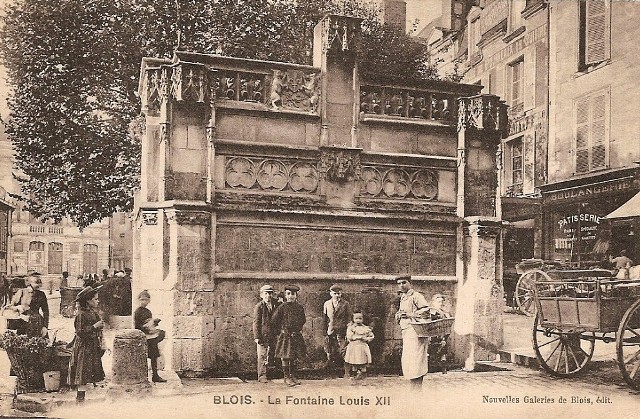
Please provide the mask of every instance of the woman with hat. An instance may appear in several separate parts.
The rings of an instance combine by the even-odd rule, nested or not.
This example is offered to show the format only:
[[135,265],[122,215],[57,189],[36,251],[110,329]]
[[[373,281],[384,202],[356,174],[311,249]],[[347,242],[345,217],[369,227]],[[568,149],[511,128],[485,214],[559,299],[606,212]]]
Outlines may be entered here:
[[79,307],[74,323],[76,334],[73,341],[73,346],[69,369],[69,381],[72,386],[77,386],[77,401],[84,401],[87,384],[102,381],[105,377],[101,359],[104,352],[101,346],[102,336],[102,331],[104,324],[98,313],[98,288],[87,286],[80,291],[76,297]]
[[304,308],[296,301],[300,287],[293,285],[289,285],[285,287],[285,297],[286,301],[279,306],[272,315],[272,330],[280,332],[277,339],[275,356],[281,358],[284,372],[284,379],[286,385],[293,386],[301,384],[299,380],[295,377],[295,360],[306,355],[306,346],[301,332],[306,320]]

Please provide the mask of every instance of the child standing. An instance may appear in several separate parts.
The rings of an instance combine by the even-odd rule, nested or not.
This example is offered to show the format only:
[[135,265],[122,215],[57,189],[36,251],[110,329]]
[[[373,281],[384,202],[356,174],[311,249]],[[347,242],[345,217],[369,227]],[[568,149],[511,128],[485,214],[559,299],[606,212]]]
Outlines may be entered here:
[[374,339],[374,335],[371,328],[363,323],[363,313],[357,311],[353,313],[353,321],[347,326],[346,337],[349,343],[346,350],[345,359],[345,372],[349,371],[346,365],[350,365],[352,370],[357,373],[354,379],[362,379],[366,377],[366,366],[372,362],[371,352],[368,343]]
[[75,331],[75,336],[73,340],[73,346],[69,369],[69,380],[71,385],[77,387],[76,401],[84,402],[87,389],[87,384],[102,381],[105,377],[101,359],[103,352],[101,342],[103,338],[102,331],[104,324],[98,313],[98,288],[86,287],[78,293],[75,301],[80,305],[74,321]]
[[163,383],[167,381],[158,374],[157,360],[160,355],[158,344],[164,339],[165,335],[164,330],[156,328],[160,320],[153,317],[151,311],[146,307],[150,302],[150,294],[147,290],[143,290],[138,297],[140,306],[134,312],[134,327],[144,332],[147,340],[148,356],[151,362],[152,374],[152,381],[155,383]]
[[283,367],[285,384],[290,386],[301,385],[300,381],[295,376],[295,361],[300,358],[306,356],[306,346],[301,332],[306,320],[304,309],[296,300],[301,287],[294,285],[289,285],[285,287],[285,297],[286,301],[276,308],[271,319],[272,329],[275,333],[279,333],[277,339],[275,356],[281,359]]

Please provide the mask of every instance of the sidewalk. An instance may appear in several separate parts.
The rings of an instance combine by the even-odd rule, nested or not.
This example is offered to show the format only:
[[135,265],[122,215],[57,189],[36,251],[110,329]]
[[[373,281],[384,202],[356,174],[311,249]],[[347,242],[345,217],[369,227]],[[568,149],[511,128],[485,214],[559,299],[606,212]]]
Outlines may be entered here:
[[568,416],[629,418],[637,417],[638,395],[623,387],[595,381],[588,377],[566,380],[553,378],[539,371],[504,363],[489,363],[485,372],[452,371],[447,374],[436,373],[428,374],[421,389],[412,390],[407,381],[396,375],[376,375],[359,382],[341,379],[306,379],[302,376],[302,385],[288,388],[281,379],[264,384],[254,381],[244,382],[237,379],[184,379],[182,389],[174,394],[157,397],[138,398],[116,403],[105,400],[55,407],[47,416],[62,418],[136,418],[152,416],[157,419],[225,417],[223,418],[315,418],[338,417],[361,418],[389,418],[442,416],[454,419],[467,419],[495,417],[528,417],[563,418]]
[[[14,414],[19,411],[30,412],[47,412],[54,408],[71,402],[75,403],[75,392],[63,386],[60,392],[19,394],[12,405],[19,410],[11,412],[12,401],[14,396],[15,382],[16,378],[9,375],[10,365],[9,359],[4,351],[0,349],[0,414]],[[59,292],[54,290],[52,294],[46,293],[50,312],[49,329],[49,336],[69,343],[74,337],[74,319],[65,317],[59,314],[60,296]],[[106,378],[100,386],[87,393],[87,400],[92,401],[101,401],[106,399],[108,388],[108,384],[111,380],[112,370],[112,351],[114,337],[118,330],[112,329],[105,329],[103,334],[107,348],[107,350],[102,358],[102,363]],[[174,371],[160,371],[163,378],[167,379],[167,383],[157,386],[152,384],[151,391],[151,396],[161,396],[178,394],[182,386],[181,380]],[[2,321],[0,325],[0,334],[6,330],[6,322]]]

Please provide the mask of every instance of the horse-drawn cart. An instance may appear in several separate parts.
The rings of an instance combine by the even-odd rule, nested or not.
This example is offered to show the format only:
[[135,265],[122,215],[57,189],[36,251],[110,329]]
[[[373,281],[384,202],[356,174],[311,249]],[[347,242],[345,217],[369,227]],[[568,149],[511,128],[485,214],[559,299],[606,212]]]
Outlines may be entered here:
[[543,369],[555,376],[564,377],[573,376],[584,369],[593,356],[595,341],[599,340],[605,343],[616,342],[617,363],[625,380],[633,389],[640,389],[640,279],[628,280],[620,280],[613,277],[611,271],[598,269],[590,270],[581,269],[567,270],[552,270],[535,270],[533,289],[535,304],[537,311],[533,327],[533,348]]

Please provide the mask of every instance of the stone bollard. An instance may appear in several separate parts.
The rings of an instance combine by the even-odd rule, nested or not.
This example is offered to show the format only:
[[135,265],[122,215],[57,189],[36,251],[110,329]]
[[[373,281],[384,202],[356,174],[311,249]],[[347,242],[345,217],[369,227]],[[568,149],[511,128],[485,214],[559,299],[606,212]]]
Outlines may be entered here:
[[112,356],[112,379],[108,390],[107,395],[111,397],[117,397],[125,395],[139,396],[150,391],[151,386],[148,380],[147,355],[147,350],[146,337],[142,331],[135,329],[124,329],[116,333],[113,343]]

